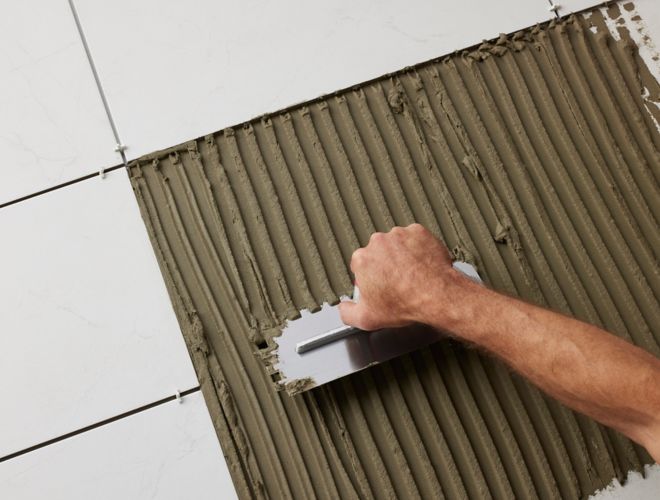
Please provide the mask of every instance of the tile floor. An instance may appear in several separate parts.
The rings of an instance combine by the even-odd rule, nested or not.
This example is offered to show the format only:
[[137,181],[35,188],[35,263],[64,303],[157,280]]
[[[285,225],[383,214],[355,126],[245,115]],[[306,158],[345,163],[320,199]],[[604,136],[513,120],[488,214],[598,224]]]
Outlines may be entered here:
[[[343,1],[312,8],[303,0],[228,2],[199,0],[195,3],[157,0],[103,2],[99,0],[37,1],[26,4],[14,1],[0,20],[0,214],[0,378],[3,382],[0,418],[0,497],[22,499],[47,498],[232,498],[235,493],[196,380],[125,172],[119,168],[102,178],[96,173],[124,162],[115,146],[123,142],[129,159],[358,82],[551,18],[548,0],[468,0],[445,7],[429,0],[407,2]],[[659,17],[652,0],[637,0],[642,16]],[[75,9],[98,75],[96,82],[74,16]],[[597,2],[565,0],[558,12],[581,9]],[[179,402],[163,400],[185,389],[194,391]]]

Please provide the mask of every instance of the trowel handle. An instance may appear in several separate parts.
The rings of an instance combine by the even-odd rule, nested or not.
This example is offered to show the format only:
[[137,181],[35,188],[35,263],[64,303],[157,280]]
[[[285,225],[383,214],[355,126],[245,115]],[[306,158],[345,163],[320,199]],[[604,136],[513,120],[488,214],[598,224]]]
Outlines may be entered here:
[[363,331],[356,328],[348,326],[343,326],[323,333],[314,337],[307,339],[296,344],[296,353],[301,354],[338,340]]
[[[328,331],[300,342],[296,343],[296,353],[302,354],[335,341],[342,339],[354,334],[362,332],[360,329],[349,326],[344,326]],[[460,261],[455,261],[452,265],[457,270],[469,278],[477,283],[482,284],[482,280],[473,265]],[[353,296],[354,301],[359,301],[359,289],[355,285]]]

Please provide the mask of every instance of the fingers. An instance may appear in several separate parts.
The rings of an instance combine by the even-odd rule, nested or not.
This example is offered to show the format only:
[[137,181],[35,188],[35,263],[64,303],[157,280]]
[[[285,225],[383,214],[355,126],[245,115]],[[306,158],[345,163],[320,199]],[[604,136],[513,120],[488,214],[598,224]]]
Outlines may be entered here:
[[420,233],[425,232],[427,232],[426,228],[422,225],[418,223],[412,223],[405,228],[409,230]]
[[406,232],[414,237],[408,239],[407,241],[412,245],[418,245],[423,238],[427,244],[431,241],[434,241],[443,261],[449,262],[453,261],[451,252],[443,241],[435,236],[427,229],[419,223],[413,223],[404,228]]
[[343,323],[350,326],[359,327],[357,324],[359,321],[359,307],[357,303],[349,301],[344,301],[338,305],[340,316]]
[[368,256],[372,256],[376,248],[382,246],[387,239],[385,233],[374,232],[370,237],[367,247],[359,248],[353,252],[350,262],[350,269],[357,281],[357,275],[364,267]]
[[443,242],[437,238],[421,224],[414,223],[405,227],[395,226],[388,233],[378,232],[373,232],[366,247],[355,250],[351,257],[350,268],[357,281],[359,274],[364,278],[373,267],[377,268],[393,257],[401,257],[401,249],[408,250],[409,255],[418,259],[424,256],[431,256],[436,259],[440,259],[444,263],[449,264],[452,260],[449,250]]
[[363,305],[350,301],[340,302],[338,306],[341,319],[344,324],[358,328],[367,331],[374,329],[374,325],[367,319],[367,312]]
[[385,234],[380,232],[375,232],[371,234],[369,241],[369,245],[377,244],[382,241],[383,237],[384,239]]
[[[353,274],[356,275],[358,269],[362,261],[364,252],[364,248],[359,248],[352,253],[350,264],[350,268]],[[357,275],[356,278],[357,281]]]

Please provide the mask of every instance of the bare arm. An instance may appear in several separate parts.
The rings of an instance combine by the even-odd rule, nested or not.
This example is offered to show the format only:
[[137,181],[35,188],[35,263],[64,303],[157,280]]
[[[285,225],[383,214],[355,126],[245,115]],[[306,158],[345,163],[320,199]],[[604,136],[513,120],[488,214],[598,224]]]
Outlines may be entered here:
[[395,228],[388,234],[374,233],[368,246],[353,253],[351,266],[360,289],[360,304],[344,303],[340,306],[343,322],[365,330],[371,330],[417,323],[427,324],[463,340],[477,345],[503,359],[514,369],[553,397],[570,407],[618,430],[646,448],[656,461],[660,461],[660,360],[649,353],[597,327],[498,293],[472,282],[451,267],[451,258],[445,246],[420,225],[416,224],[405,228]]

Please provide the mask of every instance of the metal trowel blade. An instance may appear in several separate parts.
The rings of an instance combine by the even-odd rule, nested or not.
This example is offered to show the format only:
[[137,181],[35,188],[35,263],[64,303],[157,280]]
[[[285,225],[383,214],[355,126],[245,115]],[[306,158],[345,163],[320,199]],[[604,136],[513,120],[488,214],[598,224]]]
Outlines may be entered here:
[[[442,334],[428,327],[420,325],[396,329],[386,329],[370,332],[361,331],[344,325],[340,317],[337,305],[324,304],[319,311],[312,313],[306,310],[302,311],[300,318],[288,322],[279,337],[274,338],[277,345],[274,368],[280,375],[279,383],[289,394],[297,394],[396,357],[428,346],[441,338]],[[454,262],[454,267],[475,281],[481,283],[481,279],[473,265],[463,262]]]

